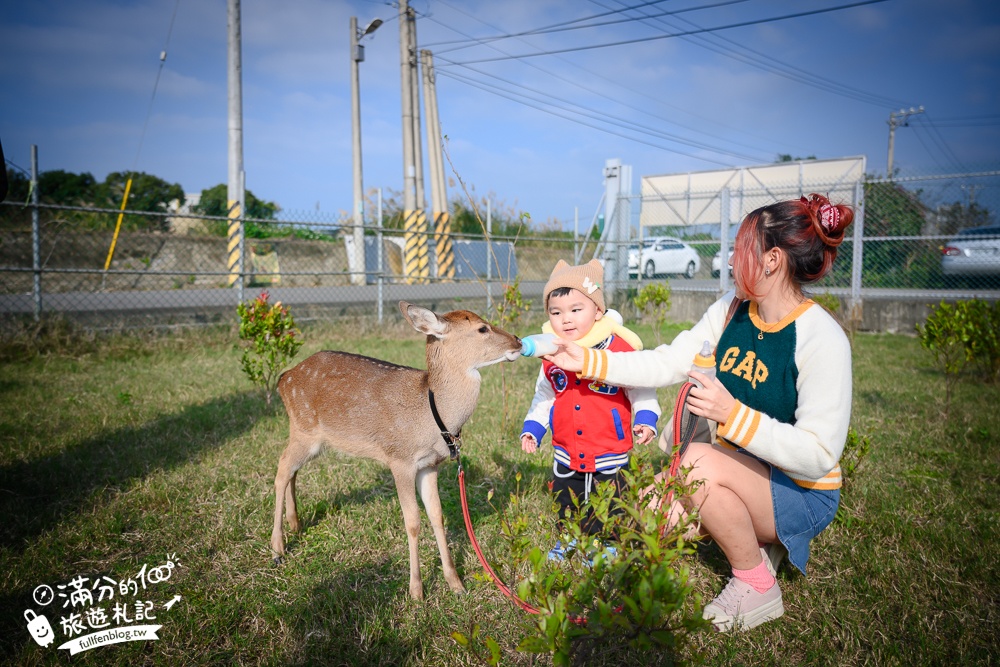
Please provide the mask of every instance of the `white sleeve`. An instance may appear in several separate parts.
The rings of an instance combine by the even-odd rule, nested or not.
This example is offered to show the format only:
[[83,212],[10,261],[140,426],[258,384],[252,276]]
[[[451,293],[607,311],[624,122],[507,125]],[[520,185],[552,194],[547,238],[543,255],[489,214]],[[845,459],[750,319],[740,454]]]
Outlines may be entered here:
[[607,357],[606,374],[595,376],[609,384],[626,387],[662,387],[686,381],[695,356],[701,351],[703,343],[707,340],[714,349],[722,334],[726,321],[726,316],[734,295],[731,291],[711,305],[699,322],[690,329],[680,332],[670,344],[664,344],[650,350],[623,352],[602,352]]
[[521,433],[531,433],[539,444],[546,431],[550,429],[550,416],[555,397],[555,392],[545,375],[544,366],[540,369],[536,382],[535,393],[524,421],[524,426]]
[[659,403],[655,388],[633,387],[624,389],[629,399],[632,409],[634,423],[647,426],[653,429],[654,433],[658,432],[657,425],[661,412]]

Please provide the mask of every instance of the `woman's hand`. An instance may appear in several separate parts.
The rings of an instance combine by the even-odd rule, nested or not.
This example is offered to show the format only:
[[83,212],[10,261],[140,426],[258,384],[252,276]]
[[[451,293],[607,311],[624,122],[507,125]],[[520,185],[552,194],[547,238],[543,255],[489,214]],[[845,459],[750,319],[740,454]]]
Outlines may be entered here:
[[688,376],[702,385],[693,387],[688,395],[687,404],[691,413],[708,418],[720,424],[725,424],[736,402],[729,392],[716,377],[710,377],[695,371],[691,371]]
[[543,356],[544,359],[567,371],[579,373],[583,370],[584,350],[574,342],[565,340],[557,337],[555,341],[559,349],[556,353]]

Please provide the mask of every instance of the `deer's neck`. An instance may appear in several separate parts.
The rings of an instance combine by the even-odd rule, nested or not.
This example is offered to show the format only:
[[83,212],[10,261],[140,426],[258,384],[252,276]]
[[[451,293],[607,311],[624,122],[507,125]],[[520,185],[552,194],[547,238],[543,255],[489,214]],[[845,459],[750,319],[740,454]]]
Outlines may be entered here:
[[427,378],[428,389],[433,392],[439,412],[447,427],[455,431],[459,430],[471,415],[477,403],[481,384],[481,376],[478,369],[449,364],[447,359],[442,359],[435,349],[428,347],[427,358],[428,363]]

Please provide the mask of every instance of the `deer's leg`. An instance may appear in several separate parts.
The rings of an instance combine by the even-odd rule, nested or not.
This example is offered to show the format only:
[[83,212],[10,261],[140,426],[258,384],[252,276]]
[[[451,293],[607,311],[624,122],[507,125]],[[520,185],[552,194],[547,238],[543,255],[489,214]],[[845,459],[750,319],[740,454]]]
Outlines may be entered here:
[[401,507],[406,530],[409,550],[410,570],[409,590],[411,597],[417,600],[423,600],[423,592],[420,571],[418,548],[418,537],[420,529],[420,519],[416,496],[415,481],[415,471],[408,464],[396,464],[391,467],[397,490],[398,497]]
[[299,470],[307,461],[319,454],[319,445],[310,448],[304,437],[296,437],[294,433],[290,436],[289,443],[280,458],[274,484],[275,492],[275,510],[271,541],[271,547],[276,561],[280,561],[281,557],[285,552],[283,535],[282,514],[287,518],[291,531],[299,531],[299,525],[295,493],[295,479]]
[[271,542],[272,553],[276,562],[280,562],[281,558],[285,554],[282,522],[284,507],[283,507],[286,496],[286,491],[294,474],[290,470],[288,447],[282,455],[279,464],[274,483],[275,495],[275,506]]
[[290,532],[297,532],[301,529],[297,512],[296,491],[297,470],[291,474],[285,489],[285,518],[288,524]]
[[464,593],[465,589],[452,560],[447,543],[443,522],[443,516],[438,487],[438,470],[436,467],[423,469],[417,472],[417,483],[419,487],[422,500],[433,530],[440,554],[444,575],[448,584],[453,592]]

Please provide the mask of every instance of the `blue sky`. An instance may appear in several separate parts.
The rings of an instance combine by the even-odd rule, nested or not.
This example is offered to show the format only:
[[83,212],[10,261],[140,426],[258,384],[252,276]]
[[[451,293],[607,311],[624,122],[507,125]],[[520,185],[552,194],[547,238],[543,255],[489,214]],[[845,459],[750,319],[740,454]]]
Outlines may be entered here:
[[[535,222],[589,220],[601,199],[603,163],[612,157],[632,166],[637,188],[639,176],[769,163],[779,154],[825,158],[867,155],[869,172],[886,173],[889,112],[922,104],[927,112],[896,132],[895,164],[905,175],[1000,169],[1000,10],[995,0],[891,0],[798,18],[779,17],[850,4],[850,0],[674,0],[644,3],[639,0],[415,0],[418,44],[433,51],[438,69],[438,107],[453,169],[478,195],[493,193],[498,204],[528,212]],[[93,173],[100,181],[111,171],[144,170],[195,192],[227,181],[226,0],[4,0],[0,32],[0,90],[4,90],[0,132],[6,158],[27,169],[31,144],[38,145],[40,168]],[[349,18],[356,15],[361,25],[378,16],[386,22],[364,41],[367,60],[360,65],[365,188],[403,188],[398,8],[384,1],[242,0],[244,155],[247,187],[258,197],[280,204],[286,215],[349,212],[352,198],[349,54]],[[476,44],[473,40],[533,31],[537,33]],[[541,28],[595,25],[573,30],[536,32]],[[159,81],[160,52],[168,50]],[[707,29],[691,36],[664,36]]]

